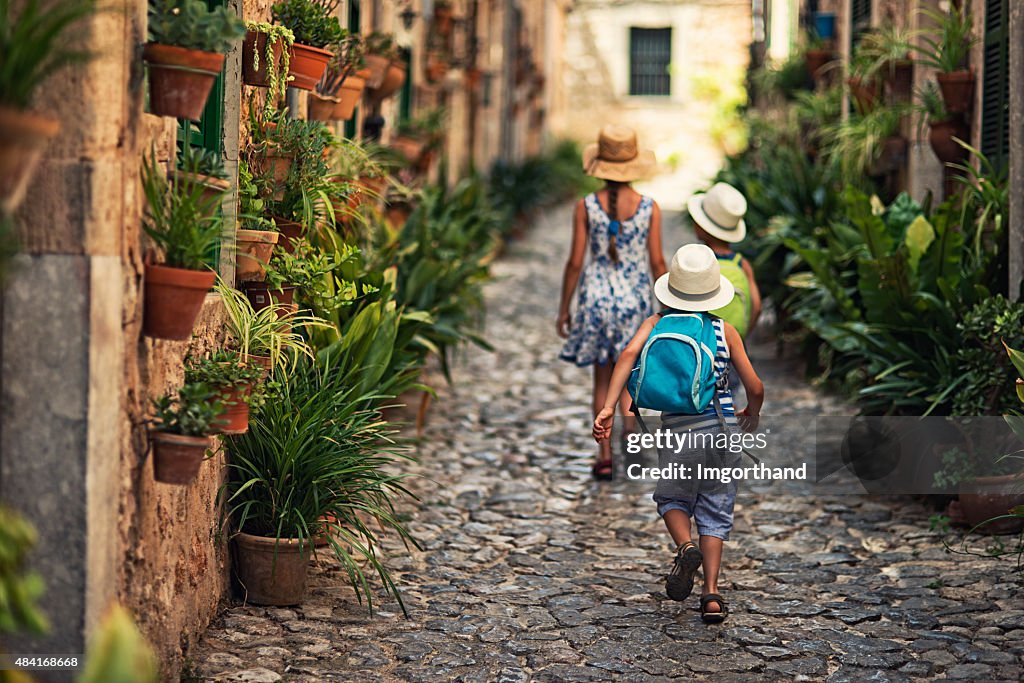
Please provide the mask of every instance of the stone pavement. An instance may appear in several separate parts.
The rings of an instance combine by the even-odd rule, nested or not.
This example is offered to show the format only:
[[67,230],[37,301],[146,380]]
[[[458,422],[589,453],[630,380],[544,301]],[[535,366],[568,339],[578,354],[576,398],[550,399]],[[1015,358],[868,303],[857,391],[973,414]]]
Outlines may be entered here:
[[[253,681],[658,681],[665,680],[772,681],[1022,680],[1024,653],[1024,603],[1016,561],[949,554],[929,525],[930,510],[909,499],[872,499],[865,497],[789,498],[740,491],[733,540],[727,543],[721,587],[732,612],[724,625],[706,626],[700,622],[696,594],[683,604],[665,598],[662,579],[671,562],[670,542],[650,500],[635,484],[596,484],[590,480],[589,373],[558,361],[554,322],[562,264],[567,252],[568,216],[564,210],[552,213],[495,265],[496,281],[489,286],[488,336],[496,348],[494,355],[466,349],[451,387],[433,404],[415,472],[419,501],[403,503],[423,551],[406,552],[398,543],[389,546],[389,564],[404,592],[409,619],[393,603],[380,605],[372,617],[357,603],[338,566],[323,557],[312,574],[305,604],[288,610],[231,605],[213,624],[189,659],[196,680]],[[806,385],[795,367],[775,358],[772,343],[755,344],[751,355],[768,388],[767,415],[843,413],[844,407]],[[672,227],[665,244],[674,246],[681,235]]]

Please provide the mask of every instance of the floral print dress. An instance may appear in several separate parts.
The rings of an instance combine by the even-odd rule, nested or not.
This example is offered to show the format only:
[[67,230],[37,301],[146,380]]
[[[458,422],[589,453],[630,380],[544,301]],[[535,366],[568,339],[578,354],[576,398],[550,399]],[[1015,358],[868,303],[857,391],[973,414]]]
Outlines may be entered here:
[[616,245],[619,259],[617,263],[609,257],[608,250],[613,222],[601,205],[595,193],[584,199],[588,227],[589,259],[580,279],[576,309],[572,319],[569,337],[559,355],[562,359],[582,366],[614,362],[647,317],[653,314],[651,294],[652,283],[648,253],[648,236],[653,208],[653,200],[643,196],[634,216],[620,222],[616,237]]

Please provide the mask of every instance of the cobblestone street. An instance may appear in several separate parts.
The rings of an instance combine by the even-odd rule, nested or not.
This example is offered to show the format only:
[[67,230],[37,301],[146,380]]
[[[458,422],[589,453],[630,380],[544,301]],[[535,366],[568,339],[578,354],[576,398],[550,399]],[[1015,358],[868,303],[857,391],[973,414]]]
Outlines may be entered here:
[[[421,500],[402,502],[422,552],[389,543],[387,561],[403,593],[410,617],[406,619],[395,602],[380,604],[372,617],[357,603],[340,567],[321,556],[301,608],[271,609],[233,605],[218,617],[189,659],[196,680],[265,681],[531,681],[788,680],[867,681],[955,679],[1020,681],[1024,659],[1024,610],[1016,558],[995,559],[948,553],[928,522],[933,510],[913,500],[858,497],[782,499],[740,491],[733,539],[726,546],[721,587],[731,615],[721,626],[706,626],[700,621],[697,593],[683,604],[665,598],[663,577],[671,565],[671,544],[649,496],[635,485],[594,483],[589,472],[594,445],[589,433],[591,372],[559,361],[554,322],[561,274],[570,235],[567,209],[552,212],[497,262],[488,292],[487,338],[496,346],[493,355],[470,347],[461,351],[452,387],[443,387],[431,406],[411,485]],[[775,357],[775,341],[762,337],[750,354],[766,385],[765,415],[844,413],[844,406],[807,385],[797,367]],[[666,220],[666,249],[675,248],[681,236],[676,215]]]

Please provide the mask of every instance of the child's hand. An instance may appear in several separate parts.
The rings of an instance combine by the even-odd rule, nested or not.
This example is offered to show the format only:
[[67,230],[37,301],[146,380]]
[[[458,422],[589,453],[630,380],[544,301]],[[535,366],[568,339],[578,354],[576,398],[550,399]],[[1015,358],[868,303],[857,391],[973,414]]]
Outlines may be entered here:
[[570,315],[568,311],[563,311],[559,313],[556,324],[556,328],[559,336],[564,339],[568,338],[570,327]]
[[742,430],[749,433],[757,429],[759,422],[759,414],[750,415],[749,408],[745,408],[738,413],[738,422]]
[[592,433],[595,440],[599,443],[610,438],[611,434],[614,415],[614,408],[610,408],[606,407],[601,410],[595,419]]

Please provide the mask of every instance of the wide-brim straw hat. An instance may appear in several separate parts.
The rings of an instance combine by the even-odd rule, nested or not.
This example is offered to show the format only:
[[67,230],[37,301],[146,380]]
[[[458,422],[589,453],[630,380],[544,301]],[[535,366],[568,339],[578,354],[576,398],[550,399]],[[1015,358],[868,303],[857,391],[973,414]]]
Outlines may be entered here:
[[742,193],[726,183],[717,183],[705,193],[695,195],[689,199],[687,206],[689,212],[694,221],[708,234],[729,243],[741,242],[746,237],[746,226],[743,218],[747,209],[747,203]]
[[654,288],[656,298],[664,305],[670,308],[683,311],[700,312],[712,311],[723,307],[733,299],[735,292],[734,286],[725,276],[721,275],[719,262],[714,252],[705,244],[688,244],[677,250],[672,259],[668,271],[656,281]]
[[610,124],[603,127],[599,133],[598,142],[588,145],[583,152],[583,167],[586,174],[597,178],[617,182],[631,182],[649,176],[655,168],[656,162],[653,151],[639,149],[635,130],[624,126]]

